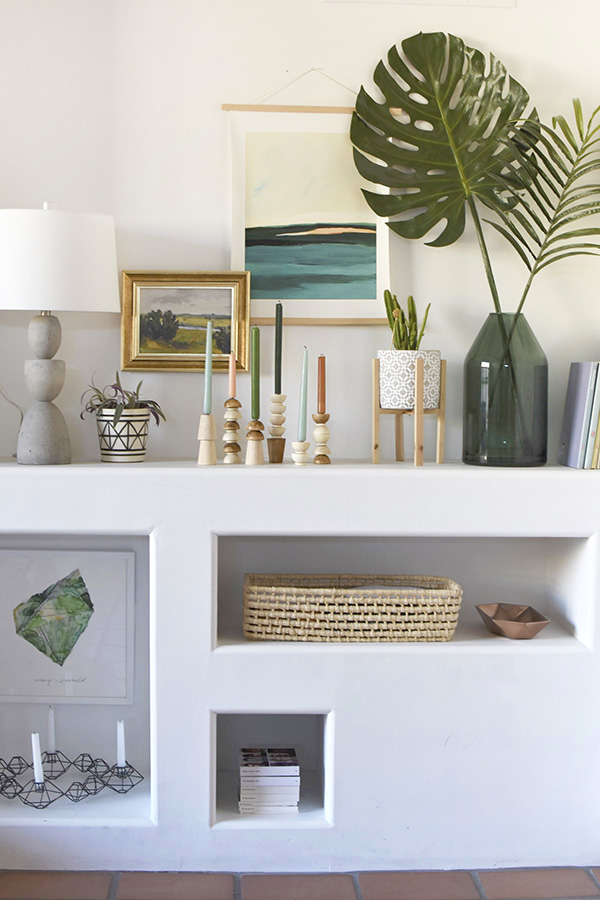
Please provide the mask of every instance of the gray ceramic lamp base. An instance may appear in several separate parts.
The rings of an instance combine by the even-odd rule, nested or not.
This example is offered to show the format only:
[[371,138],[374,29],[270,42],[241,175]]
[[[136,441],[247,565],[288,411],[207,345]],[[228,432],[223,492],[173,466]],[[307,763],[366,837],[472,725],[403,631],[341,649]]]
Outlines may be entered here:
[[19,434],[17,446],[17,463],[27,465],[62,465],[71,463],[71,452],[69,435],[64,417],[53,401],[61,391],[64,383],[65,371],[65,361],[52,359],[60,344],[60,323],[56,316],[45,314],[33,317],[29,330],[29,342],[32,350],[38,358],[25,361],[25,382],[34,402],[25,415]]
[[19,434],[17,446],[17,463],[27,465],[54,465],[69,464],[71,460],[70,440],[66,423],[62,413],[54,403],[47,401],[35,401],[25,415]]

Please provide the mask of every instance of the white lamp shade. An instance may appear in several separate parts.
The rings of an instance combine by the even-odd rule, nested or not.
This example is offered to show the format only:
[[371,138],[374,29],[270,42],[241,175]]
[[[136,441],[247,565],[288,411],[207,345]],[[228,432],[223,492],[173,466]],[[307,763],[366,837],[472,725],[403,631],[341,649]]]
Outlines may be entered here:
[[66,212],[61,210],[0,209],[0,308],[8,310],[30,310],[120,312],[118,273],[113,219],[109,215]]

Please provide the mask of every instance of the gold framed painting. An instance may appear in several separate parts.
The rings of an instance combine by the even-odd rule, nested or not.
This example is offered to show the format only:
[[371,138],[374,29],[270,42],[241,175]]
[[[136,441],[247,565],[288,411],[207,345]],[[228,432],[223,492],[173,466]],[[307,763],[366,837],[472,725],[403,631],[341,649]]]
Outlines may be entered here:
[[170,371],[202,371],[205,367],[207,322],[212,321],[213,350],[212,363],[214,370],[227,370],[231,350],[235,353],[238,370],[247,371],[249,364],[250,277],[249,271],[187,272],[124,272],[122,276],[123,307],[122,314],[122,353],[121,366],[123,370]]

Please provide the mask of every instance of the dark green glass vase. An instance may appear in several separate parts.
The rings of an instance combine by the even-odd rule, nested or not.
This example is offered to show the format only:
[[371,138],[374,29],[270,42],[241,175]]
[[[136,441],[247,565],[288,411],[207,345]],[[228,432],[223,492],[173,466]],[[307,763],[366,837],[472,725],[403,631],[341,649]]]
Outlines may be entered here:
[[464,371],[463,462],[472,465],[504,467],[529,467],[545,465],[547,459],[547,397],[548,369],[546,356],[522,313],[518,315],[492,313],[488,317],[466,357]]

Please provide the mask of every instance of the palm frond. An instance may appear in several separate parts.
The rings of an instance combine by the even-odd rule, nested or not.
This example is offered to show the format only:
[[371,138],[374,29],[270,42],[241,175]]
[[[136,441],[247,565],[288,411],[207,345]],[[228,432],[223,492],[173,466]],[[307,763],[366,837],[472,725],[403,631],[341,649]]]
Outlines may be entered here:
[[[514,247],[528,248],[530,254],[526,260],[530,273],[519,307],[519,312],[536,274],[551,264],[565,258],[579,255],[592,256],[600,254],[600,244],[587,239],[600,237],[600,226],[573,227],[600,213],[600,184],[582,180],[600,170],[598,127],[596,120],[600,108],[595,110],[586,124],[579,101],[574,99],[575,131],[561,115],[553,118],[553,128],[539,124],[533,129],[523,128],[523,138],[531,150],[527,158],[528,176],[519,188],[514,186],[514,178],[511,179],[511,189],[521,196],[519,202],[501,216],[502,227],[494,226]],[[546,208],[545,224],[532,219],[530,214],[532,205],[539,209],[542,203]],[[537,142],[531,141],[531,136],[538,129],[540,136]],[[547,190],[550,181],[552,188],[551,195]],[[524,251],[518,254],[524,259]]]

